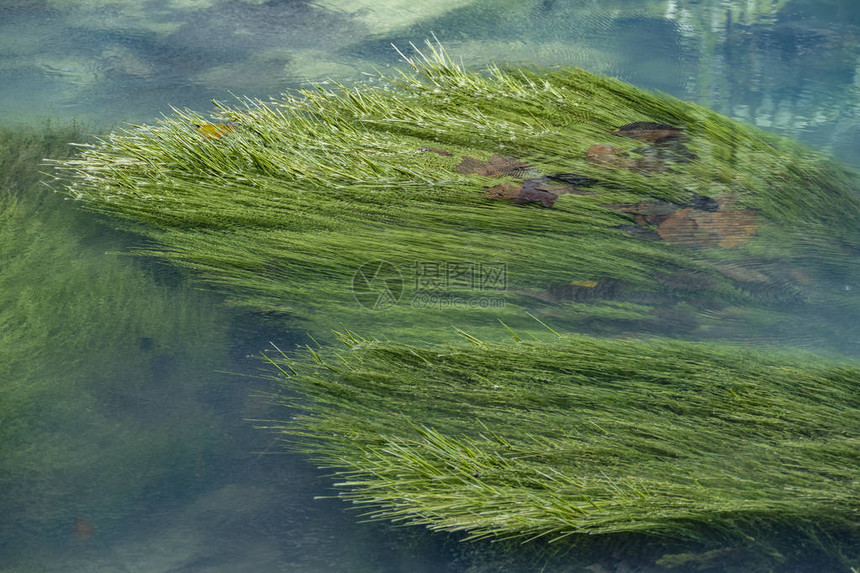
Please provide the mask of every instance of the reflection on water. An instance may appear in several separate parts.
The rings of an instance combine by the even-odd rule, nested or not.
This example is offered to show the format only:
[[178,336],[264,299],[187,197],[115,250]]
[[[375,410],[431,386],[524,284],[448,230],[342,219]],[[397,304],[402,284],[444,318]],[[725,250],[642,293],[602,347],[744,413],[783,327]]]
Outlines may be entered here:
[[230,93],[265,97],[312,80],[335,78],[349,81],[375,65],[387,66],[397,61],[389,43],[404,45],[435,34],[470,65],[495,61],[574,65],[705,104],[730,115],[829,149],[856,165],[857,131],[858,5],[850,0],[770,0],[766,1],[618,0],[579,2],[484,0],[440,0],[417,3],[403,0],[338,2],[223,0],[140,3],[117,0],[32,3],[24,0],[10,0],[0,7],[0,95],[5,103],[0,122],[20,121],[47,116],[90,118],[106,128],[118,121],[143,122],[166,110],[168,104],[205,110],[210,98],[231,99]]
[[[22,191],[33,192],[27,174],[5,159],[0,165],[4,241],[0,253],[2,378],[3,461],[0,465],[0,571],[202,572],[229,571],[401,571],[532,570],[503,551],[455,544],[457,540],[360,523],[336,501],[312,499],[329,493],[330,481],[298,456],[268,455],[279,448],[242,420],[276,416],[253,392],[271,390],[265,382],[223,373],[256,374],[259,365],[249,357],[274,339],[286,347],[306,339],[286,326],[224,309],[217,298],[192,290],[176,272],[105,253],[138,248],[137,240],[95,228],[93,216],[72,213],[67,202],[21,198]],[[397,61],[389,43],[418,42],[433,33],[472,66],[497,61],[575,65],[693,100],[761,127],[789,135],[860,165],[858,130],[860,9],[855,1],[772,0],[768,1],[610,0],[599,2],[460,0],[370,2],[186,0],[147,3],[105,0],[6,0],[0,8],[0,124],[35,123],[45,117],[87,120],[105,130],[119,121],[148,122],[172,105],[207,110],[209,98],[230,99],[230,92],[261,97],[327,77],[349,81],[374,65],[385,66]],[[841,306],[858,292],[857,277],[844,270],[856,251],[828,264],[814,261],[820,277],[764,259],[723,268],[720,273],[780,308],[792,308],[798,298],[815,303],[792,324],[782,323],[762,337],[814,347],[810,333],[831,330],[832,346],[851,353],[860,343],[855,325],[842,314]],[[583,311],[595,285],[581,284],[553,296],[579,310],[581,331],[598,333],[633,314],[636,301],[620,299],[617,316],[586,316]],[[668,304],[660,322],[666,333],[685,335],[702,319],[682,304]],[[682,298],[711,286],[703,276],[663,276],[665,290]],[[730,307],[715,311],[711,336],[741,330],[748,317]],[[26,152],[29,160],[55,152],[44,147]],[[566,570],[555,561],[548,570]]]

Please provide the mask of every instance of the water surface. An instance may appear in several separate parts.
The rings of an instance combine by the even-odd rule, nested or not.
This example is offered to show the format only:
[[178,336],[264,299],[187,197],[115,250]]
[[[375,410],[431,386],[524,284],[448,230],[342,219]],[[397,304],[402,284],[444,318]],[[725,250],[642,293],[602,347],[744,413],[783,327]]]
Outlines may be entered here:
[[[7,161],[3,205],[19,214],[3,221],[19,240],[5,242],[0,257],[6,296],[2,298],[5,335],[0,340],[6,384],[41,388],[15,406],[26,421],[6,434],[15,443],[0,478],[6,498],[0,524],[0,571],[196,572],[533,570],[498,548],[458,545],[455,538],[362,523],[337,500],[314,500],[332,493],[325,473],[297,455],[280,453],[279,444],[245,420],[283,416],[257,394],[274,389],[268,381],[253,378],[263,366],[253,356],[273,340],[286,348],[309,339],[288,324],[224,307],[222,299],[174,269],[123,254],[146,246],[138,238],[113,231],[108,223],[36,188]],[[0,8],[0,125],[15,128],[77,122],[88,133],[103,133],[123,123],[152,122],[172,106],[207,111],[213,98],[227,102],[237,95],[263,98],[317,82],[361,80],[365,71],[399,65],[392,43],[404,48],[434,35],[467,64],[479,68],[493,62],[577,66],[706,105],[728,115],[797,139],[860,167],[860,5],[850,0],[690,0],[514,1],[494,0],[372,1],[181,0],[141,2],[103,0],[5,0]],[[837,348],[845,353],[859,348],[860,336],[841,323]],[[566,570],[564,564],[550,559],[546,571]],[[839,308],[824,319],[839,323]]]

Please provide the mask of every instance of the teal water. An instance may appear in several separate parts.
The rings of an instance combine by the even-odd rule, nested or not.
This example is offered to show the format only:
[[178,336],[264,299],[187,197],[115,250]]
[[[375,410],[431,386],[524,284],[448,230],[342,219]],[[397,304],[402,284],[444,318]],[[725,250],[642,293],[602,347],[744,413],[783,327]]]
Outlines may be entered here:
[[[198,572],[335,571],[575,571],[564,559],[509,552],[493,545],[462,545],[454,538],[366,523],[339,501],[314,497],[332,495],[331,480],[306,459],[287,453],[249,421],[285,417],[258,395],[274,388],[254,376],[264,369],[254,356],[271,341],[287,348],[308,338],[280,322],[226,308],[219,297],[170,268],[125,255],[146,245],[56,196],[32,193],[29,184],[0,173],[7,195],[16,200],[16,217],[3,218],[4,243],[0,251],[3,384],[22,421],[3,430],[5,464],[0,469],[0,571]],[[4,0],[0,5],[0,125],[20,132],[28,126],[77,122],[86,134],[105,132],[124,122],[148,122],[175,107],[208,111],[211,99],[229,101],[236,95],[262,98],[314,82],[358,80],[364,71],[398,65],[395,45],[418,44],[433,34],[468,65],[479,68],[491,62],[578,66],[706,105],[728,115],[797,139],[860,167],[860,5],[852,0],[698,0],[506,1],[500,0],[364,1],[173,0],[169,2]],[[860,333],[840,323],[834,347],[857,357]],[[616,571],[657,571],[621,554],[615,559]],[[591,572],[611,570],[596,557]],[[0,164],[9,173],[16,173],[14,161]]]

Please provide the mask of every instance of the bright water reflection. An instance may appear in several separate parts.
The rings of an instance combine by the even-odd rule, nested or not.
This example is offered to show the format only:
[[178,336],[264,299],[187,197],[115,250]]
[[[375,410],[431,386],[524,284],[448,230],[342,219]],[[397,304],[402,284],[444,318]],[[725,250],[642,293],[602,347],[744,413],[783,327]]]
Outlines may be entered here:
[[206,111],[209,98],[230,99],[232,94],[266,97],[307,82],[333,78],[347,82],[374,66],[389,66],[398,61],[389,43],[403,46],[434,34],[471,65],[494,61],[573,65],[620,78],[649,89],[658,89],[828,149],[857,164],[858,55],[860,8],[850,0],[773,0],[761,1],[623,0],[560,2],[549,0],[438,0],[431,2],[353,0],[349,2],[306,1],[216,0],[137,3],[120,0],[29,1],[9,0],[0,7],[0,95],[4,102],[0,122],[32,121],[45,116],[87,118],[106,128],[119,121],[148,121],[172,105]]

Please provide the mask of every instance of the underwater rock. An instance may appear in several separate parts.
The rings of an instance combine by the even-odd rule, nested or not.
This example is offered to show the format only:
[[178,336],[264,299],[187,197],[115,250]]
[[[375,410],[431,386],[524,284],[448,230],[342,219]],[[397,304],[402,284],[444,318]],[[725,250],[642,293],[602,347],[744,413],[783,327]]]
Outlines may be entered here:
[[686,163],[696,158],[695,154],[688,149],[684,143],[690,139],[680,129],[669,125],[650,122],[635,122],[619,127],[610,133],[646,143],[646,146],[632,150],[641,157],[632,158],[628,152],[618,147],[607,144],[595,144],[586,151],[586,160],[598,166],[622,168],[645,174],[665,172],[671,163]]
[[751,560],[756,555],[747,548],[728,547],[697,553],[666,554],[654,563],[668,569],[683,567],[693,570],[702,571],[712,569],[724,569],[728,563],[745,566],[749,566]]
[[575,185],[568,183],[559,183],[552,180],[552,178],[545,176],[526,179],[523,183],[523,190],[536,190],[543,191],[559,195],[567,194],[586,195],[592,195],[592,192],[580,190]]

